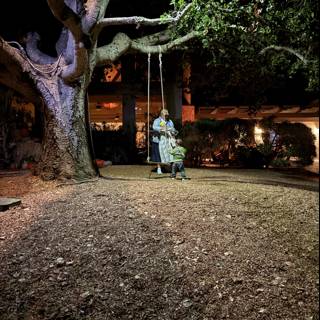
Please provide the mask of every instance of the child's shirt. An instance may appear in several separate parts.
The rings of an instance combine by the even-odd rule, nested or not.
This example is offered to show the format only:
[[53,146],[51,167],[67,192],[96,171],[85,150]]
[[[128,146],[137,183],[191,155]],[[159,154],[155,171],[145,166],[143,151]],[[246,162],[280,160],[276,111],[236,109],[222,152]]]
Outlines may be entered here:
[[184,147],[180,146],[175,146],[170,152],[170,153],[173,157],[173,162],[182,162],[184,159],[187,151]]

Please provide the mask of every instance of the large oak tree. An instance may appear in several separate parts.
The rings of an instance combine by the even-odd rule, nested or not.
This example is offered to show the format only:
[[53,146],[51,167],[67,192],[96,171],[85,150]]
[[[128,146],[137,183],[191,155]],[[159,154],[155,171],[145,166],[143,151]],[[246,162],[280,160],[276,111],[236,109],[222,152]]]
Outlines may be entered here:
[[[0,82],[13,89],[37,105],[43,105],[45,135],[44,136],[42,157],[38,169],[44,179],[67,178],[73,178],[80,179],[93,177],[97,174],[92,161],[88,140],[86,113],[86,94],[95,67],[105,65],[118,59],[124,54],[130,52],[155,53],[160,51],[165,52],[178,46],[194,37],[196,33],[191,30],[182,36],[172,39],[172,29],[187,11],[190,5],[185,6],[179,11],[174,12],[172,16],[160,18],[147,18],[140,16],[118,17],[105,17],[109,2],[108,0],[47,0],[47,4],[55,18],[62,24],[61,32],[55,46],[56,52],[56,57],[49,55],[41,50],[41,40],[39,34],[35,32],[30,32],[21,37],[19,42],[13,41],[7,41],[0,37]],[[116,32],[112,39],[106,43],[98,40],[103,31],[121,26],[131,26],[138,28],[149,27],[154,29],[134,39],[124,32]]]

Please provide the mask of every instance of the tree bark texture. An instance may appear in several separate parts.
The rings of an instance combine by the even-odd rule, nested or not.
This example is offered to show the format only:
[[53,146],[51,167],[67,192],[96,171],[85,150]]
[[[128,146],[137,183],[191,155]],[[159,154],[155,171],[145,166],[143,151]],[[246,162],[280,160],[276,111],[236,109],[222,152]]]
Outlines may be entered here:
[[44,126],[45,130],[43,140],[43,151],[39,167],[41,176],[46,180],[58,178],[68,179],[72,178],[79,179],[94,177],[96,174],[92,161],[89,149],[89,138],[87,134],[85,119],[85,89],[82,85],[76,86],[67,86],[64,82],[57,78],[56,82],[52,81],[39,81],[37,84],[39,90],[42,94],[45,103],[44,114]]

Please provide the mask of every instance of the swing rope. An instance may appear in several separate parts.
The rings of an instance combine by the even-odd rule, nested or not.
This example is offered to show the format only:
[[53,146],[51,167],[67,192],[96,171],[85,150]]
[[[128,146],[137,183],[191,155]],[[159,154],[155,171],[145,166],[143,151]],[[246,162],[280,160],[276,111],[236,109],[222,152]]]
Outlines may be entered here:
[[[150,92],[151,72],[151,53],[148,53],[148,65],[147,86],[147,162],[150,162]],[[159,46],[159,68],[160,76],[161,94],[162,110],[164,110],[165,109],[164,94],[163,80],[162,65],[162,57],[161,46]]]
[[148,53],[148,76],[147,95],[147,134],[147,162],[151,161],[150,160],[150,69],[151,53]]
[[165,109],[164,96],[163,80],[162,67],[162,57],[161,46],[159,46],[159,68],[160,76],[161,92],[162,106],[162,110]]

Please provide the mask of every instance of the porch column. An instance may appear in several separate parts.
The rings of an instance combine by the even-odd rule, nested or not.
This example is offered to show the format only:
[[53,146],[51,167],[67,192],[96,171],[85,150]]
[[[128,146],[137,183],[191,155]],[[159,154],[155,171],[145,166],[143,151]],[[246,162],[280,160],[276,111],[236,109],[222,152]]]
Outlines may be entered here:
[[166,106],[170,114],[171,119],[173,119],[177,124],[181,124],[182,120],[182,85],[181,66],[179,63],[182,57],[178,54],[173,54],[163,59],[164,79],[164,90]]
[[122,98],[122,108],[123,130],[126,137],[128,143],[127,154],[130,162],[134,162],[136,158],[136,98],[131,88],[135,83],[135,57],[132,55],[126,56],[121,60],[121,66],[122,80],[124,91]]

